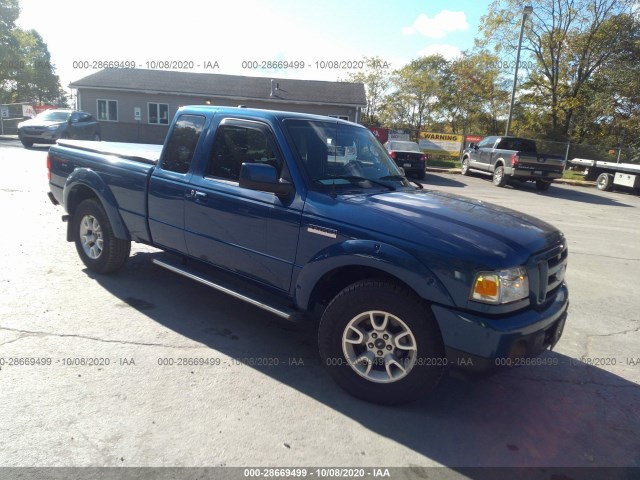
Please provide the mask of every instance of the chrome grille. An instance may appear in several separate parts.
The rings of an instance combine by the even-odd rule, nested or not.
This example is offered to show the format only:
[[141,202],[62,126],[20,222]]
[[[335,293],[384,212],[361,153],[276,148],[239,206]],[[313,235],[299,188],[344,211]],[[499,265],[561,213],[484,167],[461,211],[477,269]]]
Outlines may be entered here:
[[564,242],[551,249],[541,253],[535,257],[535,261],[538,272],[537,292],[534,292],[537,300],[537,304],[541,305],[553,299],[559,288],[563,283],[567,265],[568,253],[568,248]]

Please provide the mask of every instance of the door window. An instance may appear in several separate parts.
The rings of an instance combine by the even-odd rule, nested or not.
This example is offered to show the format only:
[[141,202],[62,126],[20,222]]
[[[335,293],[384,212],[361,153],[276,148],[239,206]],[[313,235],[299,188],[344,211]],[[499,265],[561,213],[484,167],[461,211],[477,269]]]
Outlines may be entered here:
[[224,124],[218,127],[212,150],[212,153],[205,176],[220,178],[233,181],[239,181],[240,170],[243,163],[258,163],[269,164],[275,167],[279,176],[282,163],[265,131],[259,128]]

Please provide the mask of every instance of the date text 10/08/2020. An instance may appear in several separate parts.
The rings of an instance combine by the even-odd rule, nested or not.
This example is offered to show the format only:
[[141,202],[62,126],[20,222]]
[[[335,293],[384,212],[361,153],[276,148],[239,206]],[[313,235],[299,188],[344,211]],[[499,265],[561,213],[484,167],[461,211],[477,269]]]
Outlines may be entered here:
[[[384,61],[346,60],[334,59],[314,60],[310,61],[306,60],[267,60],[245,59],[232,67],[239,67],[244,70],[363,70],[370,67],[384,69],[391,69],[391,63]],[[138,61],[132,59],[118,60],[91,60],[84,59],[72,61],[72,68],[82,70],[109,69],[139,69],[162,70],[221,70],[221,64],[218,60],[208,59],[199,61],[189,60],[170,60],[161,59]]]

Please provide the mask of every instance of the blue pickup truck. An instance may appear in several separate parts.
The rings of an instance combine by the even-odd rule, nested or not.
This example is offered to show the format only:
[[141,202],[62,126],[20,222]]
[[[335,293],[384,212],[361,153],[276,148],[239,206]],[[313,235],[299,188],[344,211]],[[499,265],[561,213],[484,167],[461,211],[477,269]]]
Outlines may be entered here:
[[47,160],[51,202],[65,206],[68,241],[74,242],[80,258],[90,270],[105,274],[124,267],[133,241],[154,246],[171,253],[152,260],[159,266],[241,299],[287,320],[301,322],[317,320],[320,358],[336,382],[355,397],[382,404],[397,404],[410,401],[436,385],[447,367],[486,369],[498,365],[515,365],[554,346],[562,334],[568,306],[568,291],[564,281],[568,245],[561,231],[535,218],[505,208],[423,187],[420,183],[407,180],[373,135],[365,127],[333,118],[296,113],[209,106],[191,106],[178,109],[163,146],[61,140],[50,149]]

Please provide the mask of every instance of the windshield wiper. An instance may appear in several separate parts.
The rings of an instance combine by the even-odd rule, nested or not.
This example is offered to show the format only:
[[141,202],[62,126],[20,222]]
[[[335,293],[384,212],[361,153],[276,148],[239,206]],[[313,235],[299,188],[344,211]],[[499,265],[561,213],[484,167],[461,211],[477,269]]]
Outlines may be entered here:
[[423,184],[415,180],[399,175],[388,175],[390,176],[385,176],[380,178],[379,180],[405,180],[409,182],[413,183],[417,185],[418,189],[424,189]]
[[395,191],[396,188],[388,184],[378,181],[364,177],[359,176],[347,175],[339,175],[335,176],[329,176],[317,179],[314,181],[329,180],[338,179],[342,179],[350,181],[365,182],[363,181],[369,182],[373,184],[379,185],[384,187],[391,191]]

